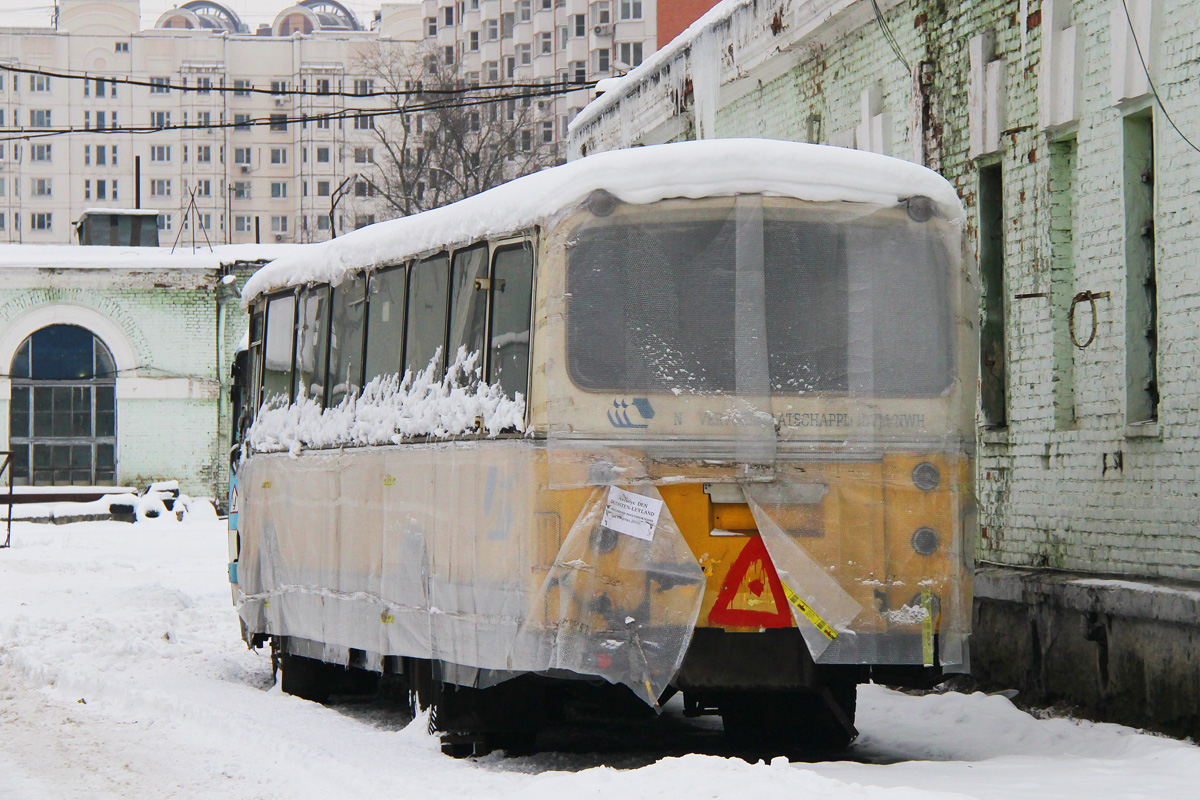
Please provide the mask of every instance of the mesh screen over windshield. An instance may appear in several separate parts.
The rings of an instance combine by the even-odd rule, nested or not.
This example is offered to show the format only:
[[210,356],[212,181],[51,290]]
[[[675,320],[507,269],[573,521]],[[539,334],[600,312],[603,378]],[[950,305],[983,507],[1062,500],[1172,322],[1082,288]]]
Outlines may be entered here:
[[[932,223],[912,222],[900,208],[830,219],[829,211],[776,208],[764,209],[762,231],[768,373],[773,393],[840,392],[872,396],[937,395],[949,386],[953,376],[947,253]],[[735,392],[735,248],[738,223],[729,205],[674,221],[664,215],[643,222],[623,218],[585,226],[568,251],[568,366],[573,383],[585,390],[646,393]]]

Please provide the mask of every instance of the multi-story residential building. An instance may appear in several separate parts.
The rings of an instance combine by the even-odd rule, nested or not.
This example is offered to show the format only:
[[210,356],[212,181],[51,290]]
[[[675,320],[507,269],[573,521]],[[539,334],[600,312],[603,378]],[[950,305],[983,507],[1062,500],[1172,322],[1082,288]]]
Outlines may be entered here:
[[[657,48],[657,0],[423,0],[423,46],[446,65],[455,65],[465,82],[482,84],[517,83],[567,84],[588,82],[623,74],[642,63]],[[567,123],[590,100],[590,90],[583,88],[539,100],[534,124],[541,143],[565,142]]]
[[369,31],[346,8],[333,0],[305,0],[280,12],[272,25],[252,31],[230,10],[211,0],[194,0],[162,15],[152,29],[139,30],[139,0],[59,0],[55,28],[0,28],[0,66],[0,75],[0,242],[63,243],[73,240],[72,224],[87,207],[137,207],[158,209],[161,242],[303,242],[329,238],[332,220],[340,231],[373,221],[381,212],[370,191],[359,191],[369,178],[363,162],[374,142],[372,109],[387,107],[386,98],[367,96],[363,60],[375,47],[413,48],[420,35],[418,5],[385,5]]

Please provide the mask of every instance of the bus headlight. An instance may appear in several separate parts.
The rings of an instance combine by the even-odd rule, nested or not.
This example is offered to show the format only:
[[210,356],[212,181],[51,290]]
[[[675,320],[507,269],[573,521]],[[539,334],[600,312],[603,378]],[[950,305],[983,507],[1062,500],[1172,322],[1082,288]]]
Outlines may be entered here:
[[939,486],[940,480],[940,472],[936,466],[929,462],[925,461],[916,465],[913,469],[911,475],[912,480],[915,486],[923,491],[931,491]]
[[914,532],[911,541],[911,545],[915,552],[923,556],[930,556],[936,552],[940,544],[940,540],[938,535],[932,528],[926,527],[921,527]]

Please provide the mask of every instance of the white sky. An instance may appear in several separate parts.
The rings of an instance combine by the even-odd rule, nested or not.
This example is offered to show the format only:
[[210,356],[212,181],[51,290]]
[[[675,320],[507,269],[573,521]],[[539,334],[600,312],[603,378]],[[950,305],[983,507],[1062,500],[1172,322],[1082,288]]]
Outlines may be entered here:
[[[40,0],[0,0],[0,27],[33,26],[45,27],[51,25],[54,3]],[[216,0],[234,12],[253,30],[261,23],[271,23],[280,11],[294,3],[287,0]],[[141,28],[151,28],[162,13],[187,1],[170,2],[170,0],[141,0]],[[381,6],[379,0],[339,0],[353,12],[364,27],[369,27],[375,11]],[[405,0],[388,0],[393,2]]]

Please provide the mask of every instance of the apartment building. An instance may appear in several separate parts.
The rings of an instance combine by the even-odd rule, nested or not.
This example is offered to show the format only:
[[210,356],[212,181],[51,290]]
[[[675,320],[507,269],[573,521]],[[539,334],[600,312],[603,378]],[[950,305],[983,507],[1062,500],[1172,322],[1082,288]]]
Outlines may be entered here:
[[384,5],[369,29],[336,0],[306,0],[280,11],[274,22],[252,31],[231,11],[213,0],[193,0],[163,14],[152,29],[140,30],[138,0],[59,0],[55,28],[0,28],[0,64],[56,74],[0,70],[0,242],[67,243],[74,239],[73,224],[87,207],[136,207],[157,209],[162,243],[306,242],[330,238],[332,222],[339,233],[388,215],[369,187],[375,144],[373,109],[386,109],[386,99],[368,96],[375,85],[362,68],[364,56],[379,47],[416,48],[421,34],[419,5]]
[[[423,0],[423,46],[446,65],[456,65],[465,82],[487,84],[507,82],[557,84],[580,83],[621,75],[642,63],[657,47],[657,5],[655,0]],[[537,101],[536,132],[542,143],[565,143],[567,123],[590,101],[591,90],[583,88]]]

